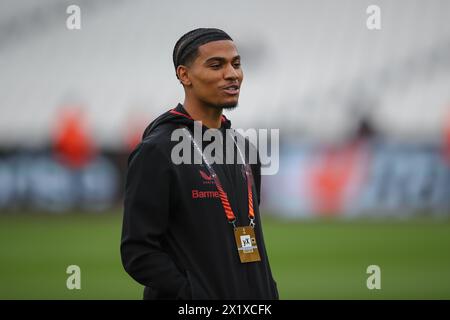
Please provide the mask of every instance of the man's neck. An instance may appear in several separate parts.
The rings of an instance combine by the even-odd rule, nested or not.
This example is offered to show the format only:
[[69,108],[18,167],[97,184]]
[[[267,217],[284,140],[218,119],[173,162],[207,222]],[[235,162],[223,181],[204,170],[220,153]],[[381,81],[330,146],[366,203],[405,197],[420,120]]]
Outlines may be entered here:
[[205,105],[199,102],[190,101],[190,100],[186,98],[183,105],[184,108],[192,118],[196,121],[201,121],[203,125],[209,128],[220,128],[221,126],[222,108],[216,108]]

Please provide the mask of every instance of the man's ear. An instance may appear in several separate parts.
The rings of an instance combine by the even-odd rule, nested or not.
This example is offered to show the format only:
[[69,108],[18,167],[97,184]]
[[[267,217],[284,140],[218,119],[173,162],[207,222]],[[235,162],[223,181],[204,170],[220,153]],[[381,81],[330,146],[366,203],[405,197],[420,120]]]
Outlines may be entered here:
[[176,70],[177,76],[180,82],[185,86],[189,86],[191,85],[191,81],[189,78],[188,69],[189,68],[183,65],[179,65]]

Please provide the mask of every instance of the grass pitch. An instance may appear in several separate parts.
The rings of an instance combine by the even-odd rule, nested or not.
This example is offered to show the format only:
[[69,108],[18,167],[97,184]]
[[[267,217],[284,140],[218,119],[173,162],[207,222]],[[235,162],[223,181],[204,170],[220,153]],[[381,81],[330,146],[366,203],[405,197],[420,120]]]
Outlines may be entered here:
[[[450,220],[373,221],[357,220],[347,221],[325,220],[295,221],[282,221],[264,216],[263,223],[265,240],[274,277],[277,282],[281,299],[450,299]],[[142,287],[131,279],[122,268],[119,252],[121,225],[121,213],[114,212],[106,214],[87,214],[77,213],[65,215],[31,214],[0,214],[0,299],[142,299]],[[66,285],[66,267],[74,264],[81,267],[81,290],[67,290]],[[365,284],[369,275],[365,272],[369,265],[378,265],[381,269],[381,290],[369,290]]]

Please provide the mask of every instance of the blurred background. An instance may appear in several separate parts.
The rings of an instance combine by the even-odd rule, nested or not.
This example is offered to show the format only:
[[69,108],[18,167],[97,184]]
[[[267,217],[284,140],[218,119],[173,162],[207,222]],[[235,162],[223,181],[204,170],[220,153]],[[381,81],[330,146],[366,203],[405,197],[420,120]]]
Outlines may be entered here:
[[[174,74],[171,51],[178,37],[196,27],[218,27],[231,34],[242,57],[245,78],[238,109],[227,113],[235,128],[280,129],[280,168],[277,174],[263,177],[262,211],[266,245],[281,299],[450,299],[450,25],[448,17],[449,0],[365,1],[350,0],[266,1],[116,1],[1,0],[0,9],[0,299],[141,299],[143,289],[122,270],[119,253],[122,197],[127,158],[149,121],[183,101],[183,91]],[[75,264],[81,267],[81,290],[66,289],[66,267]],[[381,8],[381,30],[368,30],[366,7],[375,4]],[[369,290],[366,285],[368,265],[378,265],[381,270],[381,290]],[[80,6],[81,30],[69,30],[66,25],[68,5]]]

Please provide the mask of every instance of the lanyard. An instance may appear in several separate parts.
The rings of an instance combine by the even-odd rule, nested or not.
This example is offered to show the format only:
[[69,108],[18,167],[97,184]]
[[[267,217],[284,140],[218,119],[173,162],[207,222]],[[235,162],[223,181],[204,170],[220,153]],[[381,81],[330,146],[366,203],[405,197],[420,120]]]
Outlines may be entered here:
[[[236,223],[236,217],[230,205],[227,194],[223,189],[222,185],[218,176],[211,163],[207,160],[199,146],[188,129],[184,127],[184,131],[192,142],[194,146],[196,151],[201,155],[204,162],[211,177],[212,177],[218,191],[222,206],[224,210],[229,223],[233,224],[234,228],[236,228],[235,221]],[[249,210],[248,215],[250,222],[250,226],[252,227],[256,226],[254,221],[255,217],[253,205],[253,196],[252,185],[253,177],[250,165],[246,163],[242,153],[238,145],[234,139],[233,139],[244,165],[247,183],[248,199],[248,206]]]

